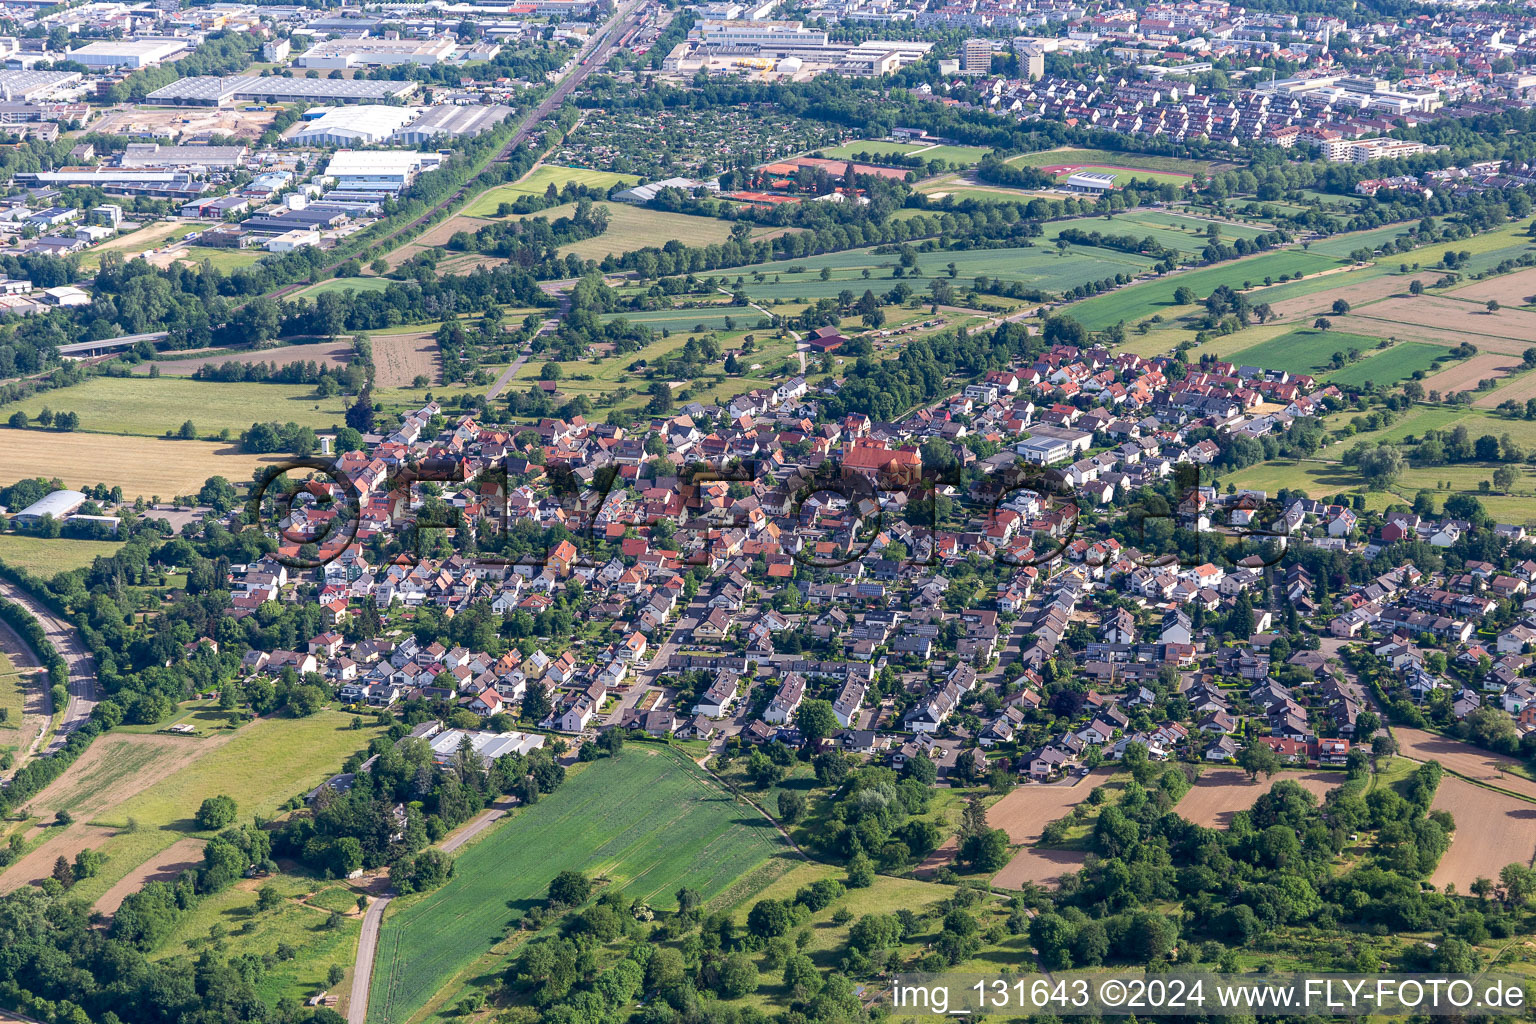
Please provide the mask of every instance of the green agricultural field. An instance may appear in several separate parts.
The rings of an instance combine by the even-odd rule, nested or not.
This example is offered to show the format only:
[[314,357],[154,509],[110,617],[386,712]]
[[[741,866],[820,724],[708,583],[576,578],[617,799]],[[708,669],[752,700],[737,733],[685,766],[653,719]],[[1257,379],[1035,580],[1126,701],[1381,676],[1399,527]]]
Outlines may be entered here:
[[[223,956],[231,958],[247,954],[262,958],[274,954],[280,943],[302,951],[297,958],[275,961],[259,972],[254,982],[257,992],[270,1006],[283,998],[302,1000],[327,989],[326,974],[333,964],[351,972],[362,921],[354,911],[355,894],[339,889],[326,891],[347,892],[345,906],[325,907],[304,896],[317,882],[283,874],[259,880],[261,886],[274,886],[285,898],[271,911],[258,911],[256,887],[235,886],[204,898],[179,919],[167,939],[148,956],[154,961],[180,957],[193,961],[216,944]],[[339,928],[327,928],[330,908],[350,912]]]
[[[924,293],[935,277],[951,278],[947,264],[955,263],[954,284],[961,289],[978,276],[1020,283],[1049,292],[1058,293],[1084,283],[1114,277],[1117,273],[1137,274],[1149,269],[1154,261],[1142,256],[1096,247],[1073,246],[1065,256],[1050,245],[1026,247],[925,252],[918,254],[917,273],[909,272],[896,279],[897,257],[862,249],[759,265],[744,276],[743,288],[757,301],[772,302],[833,297],[846,288],[860,295],[867,288],[882,296],[903,281],[915,292]],[[821,269],[828,270],[828,279],[821,280]]]
[[1132,324],[1141,319],[1174,306],[1174,292],[1181,287],[1188,287],[1201,300],[1223,284],[1240,289],[1245,282],[1261,282],[1267,277],[1317,273],[1340,265],[1340,260],[1295,249],[1285,249],[1261,254],[1192,271],[1162,277],[1155,280],[1084,300],[1068,308],[1065,314],[1077,320],[1090,330],[1101,330],[1121,321]]
[[569,183],[605,190],[616,184],[629,185],[639,181],[637,176],[576,167],[565,167],[545,164],[535,167],[519,181],[494,187],[479,195],[460,212],[469,216],[494,217],[501,203],[514,201],[522,194],[543,195],[551,183],[558,189]]
[[1365,357],[1358,361],[1326,375],[1327,382],[1343,386],[1359,386],[1368,382],[1382,386],[1391,386],[1409,378],[1415,371],[1428,371],[1437,359],[1444,359],[1448,353],[1444,347],[1420,342],[1403,342]]
[[1102,166],[1108,168],[1125,168],[1164,172],[1181,175],[1208,174],[1218,165],[1205,161],[1097,149],[1064,147],[1056,149],[1024,154],[1008,158],[1005,162],[1015,166],[1039,167],[1065,165],[1078,166]]
[[[617,256],[637,249],[661,246],[674,239],[688,246],[701,247],[726,241],[730,236],[731,225],[719,219],[655,210],[624,203],[604,203],[609,212],[609,224],[601,235],[562,246],[558,251],[562,255],[573,253],[582,258],[600,261],[610,254]],[[574,208],[563,206],[539,214],[554,219]]]
[[13,534],[0,534],[0,563],[51,579],[56,573],[90,566],[97,557],[113,555],[122,545],[120,541],[99,541],[57,538],[53,539]]
[[191,418],[201,438],[227,428],[234,436],[259,421],[293,422],[320,430],[344,422],[344,410],[340,396],[319,398],[312,386],[259,383],[216,383],[183,378],[134,376],[125,378],[95,377],[77,385],[32,396],[22,402],[0,407],[0,420],[19,410],[34,418],[42,409],[78,412],[82,432],[162,437]]
[[710,782],[681,753],[634,743],[615,761],[604,760],[579,769],[559,790],[516,815],[458,855],[452,880],[443,887],[388,914],[381,930],[368,1016],[375,1024],[402,1024],[436,996],[454,991],[453,979],[507,936],[527,910],[542,900],[551,879],[561,870],[578,869],[660,909],[674,908],[673,892],[685,883],[710,900],[730,890],[733,905],[751,894],[732,885],[750,872],[757,888],[768,883],[768,861],[785,870],[792,864],[789,847],[766,819]]
[[1337,331],[1322,331],[1306,328],[1296,330],[1237,352],[1228,357],[1235,364],[1256,366],[1298,374],[1316,375],[1328,370],[1332,355],[1354,349],[1368,354],[1381,340]]

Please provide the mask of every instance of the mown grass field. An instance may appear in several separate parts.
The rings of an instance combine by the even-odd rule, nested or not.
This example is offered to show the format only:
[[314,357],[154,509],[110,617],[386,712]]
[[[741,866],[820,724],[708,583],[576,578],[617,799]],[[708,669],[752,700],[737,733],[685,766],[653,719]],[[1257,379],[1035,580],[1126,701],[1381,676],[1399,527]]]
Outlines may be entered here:
[[616,184],[627,185],[637,183],[637,176],[582,168],[547,165],[538,165],[517,182],[496,186],[477,197],[461,211],[465,216],[494,217],[501,203],[515,201],[520,195],[529,194],[543,195],[551,183],[559,190],[568,182],[605,190]]
[[873,155],[910,155],[925,147],[919,144],[893,142],[885,140],[866,140],[850,142],[820,150],[817,155],[823,157],[837,159],[850,159],[861,152]]
[[[603,320],[623,319],[634,324],[642,324],[658,331],[665,329],[674,333],[695,331],[701,324],[704,330],[726,329],[725,320],[731,319],[735,329],[751,328],[765,315],[753,307],[726,304],[708,308],[691,308],[632,312],[604,315]],[[631,363],[632,358],[621,361]]]
[[360,293],[369,292],[383,292],[393,281],[382,277],[350,277],[346,278],[335,278],[324,281],[295,293],[294,298],[307,298],[312,300],[321,294],[351,291]]
[[1215,221],[1148,210],[1138,210],[1117,214],[1110,220],[1099,217],[1086,217],[1046,223],[1043,238],[1052,243],[1064,229],[1074,229],[1111,235],[1132,235],[1138,238],[1151,237],[1160,244],[1189,256],[1199,254],[1208,245],[1207,224],[1216,223],[1225,242],[1240,238],[1252,238],[1263,233],[1261,228],[1229,221]]
[[90,566],[96,557],[112,555],[123,545],[117,541],[98,541],[58,538],[45,538],[13,534],[0,534],[0,563],[44,577],[50,577],[59,572]]
[[747,875],[747,891],[768,883],[769,867],[789,867],[789,846],[759,813],[704,779],[693,764],[675,752],[637,744],[629,746],[618,760],[592,763],[574,774],[559,790],[517,814],[458,855],[451,882],[385,916],[367,1018],[378,1024],[402,1024],[437,995],[454,991],[453,979],[505,938],[523,915],[542,900],[551,879],[562,869],[579,869],[661,909],[675,908],[674,891],[685,883],[710,900],[732,890],[733,904],[750,893],[733,888]]
[[1322,331],[1310,328],[1304,328],[1291,331],[1283,335],[1231,354],[1228,358],[1235,363],[1316,376],[1326,370],[1333,354],[1357,349],[1362,353],[1369,353],[1380,341],[1376,339],[1337,331]]
[[[1073,246],[1065,256],[1049,244],[1029,247],[924,252],[918,255],[916,269],[895,278],[898,257],[862,249],[758,265],[745,276],[743,287],[754,300],[770,302],[831,297],[848,288],[858,295],[868,288],[881,296],[903,281],[916,293],[926,293],[933,278],[949,278],[957,288],[966,287],[978,276],[1023,284],[1049,292],[1058,292],[1121,273],[1137,274],[1150,268],[1153,261],[1145,257],[1102,248]],[[955,263],[955,277],[949,276],[949,263]],[[820,272],[825,267],[829,277],[822,281]],[[756,279],[758,272],[766,277],[762,282]]]
[[1409,378],[1415,372],[1421,370],[1428,371],[1436,359],[1443,359],[1448,352],[1444,347],[1420,342],[1401,342],[1386,350],[1378,352],[1326,375],[1327,382],[1343,386],[1358,386],[1369,382],[1376,385],[1391,386]]
[[257,421],[291,422],[318,429],[345,421],[341,397],[317,398],[312,386],[259,383],[218,383],[170,377],[95,377],[75,386],[35,395],[21,402],[0,407],[0,420],[19,410],[34,418],[42,409],[78,412],[82,432],[160,437],[192,419],[199,437],[207,437],[227,428],[234,437]]
[[1091,330],[1101,330],[1121,321],[1131,324],[1142,318],[1173,307],[1175,291],[1182,286],[1190,288],[1197,299],[1203,299],[1221,285],[1237,288],[1282,275],[1314,274],[1340,266],[1338,259],[1295,249],[1287,249],[1218,264],[1207,268],[1171,275],[1084,300],[1068,308],[1065,312]]
[[193,245],[185,248],[178,258],[199,265],[206,261],[215,269],[227,272],[253,264],[269,254],[262,248],[244,249],[234,249],[219,247],[206,247]]
[[[584,259],[600,260],[609,255],[617,255],[647,247],[659,247],[674,239],[688,246],[705,246],[725,241],[730,235],[730,224],[719,219],[649,209],[625,203],[602,203],[609,211],[608,228],[601,235],[559,247],[560,254],[574,253]],[[571,212],[573,207],[564,206],[541,213],[552,221]]]

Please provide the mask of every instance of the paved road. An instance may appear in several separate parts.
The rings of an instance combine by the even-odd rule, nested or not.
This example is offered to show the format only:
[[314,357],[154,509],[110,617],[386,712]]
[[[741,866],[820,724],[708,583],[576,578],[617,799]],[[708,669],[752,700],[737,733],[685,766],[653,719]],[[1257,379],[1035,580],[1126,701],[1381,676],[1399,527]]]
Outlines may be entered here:
[[517,357],[492,385],[486,394],[487,399],[494,399],[501,394],[530,357],[530,353],[524,352]]
[[70,734],[87,722],[98,700],[97,678],[93,659],[77,630],[68,622],[60,618],[26,591],[8,581],[0,580],[0,596],[22,606],[37,619],[67,666],[69,696],[61,723],[53,739],[42,752],[47,755],[62,749]]
[[[348,1024],[366,1024],[371,978],[377,955],[377,941],[385,909],[394,897],[386,894],[375,901],[365,914],[354,964],[352,985],[348,1001]],[[503,805],[489,808],[476,818],[436,845],[445,853],[451,854],[507,815],[516,802],[511,798],[504,798]]]
[[386,908],[393,898],[387,895],[379,898],[369,907],[365,915],[359,942],[348,1006],[348,1024],[366,1024],[371,976],[375,959],[379,929]]

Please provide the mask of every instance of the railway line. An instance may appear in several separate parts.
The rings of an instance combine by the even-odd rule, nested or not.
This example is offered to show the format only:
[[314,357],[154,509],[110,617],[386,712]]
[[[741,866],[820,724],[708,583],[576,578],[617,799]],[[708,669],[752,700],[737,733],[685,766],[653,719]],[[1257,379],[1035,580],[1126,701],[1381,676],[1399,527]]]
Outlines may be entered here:
[[[598,68],[641,27],[639,13],[646,0],[631,0],[616,9],[615,14],[578,54],[572,67],[548,95],[520,119],[514,133],[487,166],[508,162],[512,153],[530,137],[539,124],[563,103]],[[410,222],[400,226],[377,242],[373,248],[386,253],[399,247],[392,244],[404,234],[424,225],[441,212],[454,208],[480,190],[477,175],[452,194]],[[281,298],[309,286],[308,280],[283,286],[266,293],[265,298]],[[329,276],[347,260],[339,259],[315,272],[320,277]]]

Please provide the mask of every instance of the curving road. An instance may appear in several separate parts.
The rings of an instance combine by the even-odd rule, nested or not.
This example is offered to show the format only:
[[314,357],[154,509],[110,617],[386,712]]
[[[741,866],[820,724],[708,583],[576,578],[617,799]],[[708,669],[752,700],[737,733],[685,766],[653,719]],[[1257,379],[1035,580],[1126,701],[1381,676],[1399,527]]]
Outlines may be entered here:
[[75,626],[59,617],[25,590],[0,578],[0,596],[21,606],[36,618],[66,664],[68,671],[68,699],[61,722],[53,738],[43,751],[46,756],[61,750],[70,734],[88,721],[98,700],[98,683],[93,659]]

